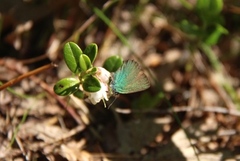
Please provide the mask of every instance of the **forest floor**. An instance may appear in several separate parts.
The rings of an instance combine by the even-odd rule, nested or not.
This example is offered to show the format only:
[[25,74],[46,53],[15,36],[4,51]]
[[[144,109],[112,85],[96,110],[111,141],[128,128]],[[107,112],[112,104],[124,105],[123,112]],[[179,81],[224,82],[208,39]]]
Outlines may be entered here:
[[[74,0],[42,1],[36,1],[0,0],[0,80],[3,84],[20,76],[24,78],[4,89],[0,89],[0,160],[11,160],[90,161],[136,161],[229,161],[240,160],[240,41],[240,5],[238,1],[230,0],[224,1],[220,16],[223,21],[222,25],[227,32],[221,35],[214,44],[208,44],[200,33],[193,32],[189,34],[182,27],[193,27],[188,30],[201,28],[201,22],[199,16],[192,7],[196,5],[194,0],[189,3],[174,0],[152,1],[90,1],[86,2]],[[56,95],[53,91],[54,84],[62,78],[73,76],[63,61],[63,45],[71,40],[84,49],[89,43],[96,43],[98,47],[98,55],[93,65],[101,67],[105,59],[113,55],[119,55],[125,60],[133,59],[141,65],[151,84],[149,89],[136,93],[117,96],[115,101],[113,96],[106,105],[113,103],[109,108],[105,108],[103,102],[93,105],[86,99],[78,99],[74,96],[62,97]],[[45,66],[47,67],[32,75],[28,75],[31,71]],[[101,16],[102,12],[113,24],[107,24]],[[196,25],[183,26],[190,21]],[[49,66],[53,61],[58,67]],[[209,29],[201,33],[208,35]]]

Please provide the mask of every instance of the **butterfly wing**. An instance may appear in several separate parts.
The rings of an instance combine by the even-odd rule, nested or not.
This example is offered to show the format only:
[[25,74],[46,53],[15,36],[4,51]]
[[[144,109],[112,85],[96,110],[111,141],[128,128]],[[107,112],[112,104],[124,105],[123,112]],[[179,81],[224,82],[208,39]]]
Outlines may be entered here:
[[141,69],[140,67],[136,62],[132,61],[127,61],[127,62],[123,64],[123,65],[113,76],[112,87],[114,91],[114,92],[123,94],[132,93],[144,90],[150,87],[150,83],[149,83],[148,79]]

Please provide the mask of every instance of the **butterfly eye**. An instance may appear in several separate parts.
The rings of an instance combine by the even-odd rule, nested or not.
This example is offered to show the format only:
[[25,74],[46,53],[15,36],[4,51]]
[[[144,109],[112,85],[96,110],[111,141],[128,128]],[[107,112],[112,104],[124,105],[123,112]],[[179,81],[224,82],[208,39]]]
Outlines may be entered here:
[[108,81],[109,85],[111,83],[113,79],[111,75],[109,78],[109,83]]

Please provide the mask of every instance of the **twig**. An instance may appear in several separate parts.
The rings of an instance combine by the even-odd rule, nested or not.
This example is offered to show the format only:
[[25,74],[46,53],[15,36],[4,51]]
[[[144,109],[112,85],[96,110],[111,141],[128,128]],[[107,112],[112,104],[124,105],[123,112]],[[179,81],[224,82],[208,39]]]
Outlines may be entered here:
[[212,112],[217,113],[228,114],[234,116],[240,116],[240,111],[233,109],[228,109],[224,107],[214,106],[207,106],[203,107],[195,108],[188,106],[182,106],[180,107],[174,106],[172,110],[153,110],[149,111],[137,110],[125,109],[115,108],[116,112],[124,114],[137,113],[147,113],[160,114],[171,113],[171,111],[176,112],[188,112],[195,111]]
[[[95,21],[97,17],[95,13],[94,15],[93,15],[86,21],[85,22],[82,26],[81,24],[81,27],[78,28],[72,35],[73,36],[71,36],[63,43],[62,44],[63,46],[66,42],[73,41],[76,37],[76,35],[79,35],[85,30]],[[107,1],[103,6],[102,10],[104,10],[108,8],[114,3],[117,1],[113,1],[109,0],[111,1]]]
[[81,125],[85,125],[81,118],[77,114],[73,109],[73,108],[68,105],[64,100],[59,97],[54,93],[52,88],[49,88],[48,84],[47,84],[38,78],[34,76],[32,76],[31,79],[35,82],[39,84],[40,84],[41,87],[57,100],[68,112],[74,119],[77,123]]
[[[36,69],[27,73],[23,74],[24,71],[20,70],[22,69],[15,68],[15,70],[21,74],[20,76],[14,79],[13,79],[6,83],[1,86],[0,87],[0,91],[14,84],[15,84],[25,78],[31,77],[29,78],[33,80],[33,81],[37,83],[46,91],[59,102],[74,119],[78,124],[80,124],[85,125],[81,118],[77,114],[73,109],[73,108],[68,105],[64,100],[57,96],[56,95],[53,91],[52,88],[50,88],[48,84],[47,84],[37,77],[33,75],[35,75],[38,74],[46,70],[50,69],[57,66],[56,65],[56,64],[51,63],[51,64],[46,65]],[[5,60],[0,60],[0,64],[3,64],[4,66]],[[6,65],[8,68],[12,66],[10,66]],[[14,61],[13,61],[15,63],[19,63]],[[21,67],[24,68],[24,67],[25,66]]]
[[46,70],[50,69],[57,66],[55,65],[57,64],[50,63],[52,64],[45,65],[36,69],[21,75],[16,78],[15,78],[0,86],[0,91],[19,82],[24,79],[33,75],[39,74],[40,73]]

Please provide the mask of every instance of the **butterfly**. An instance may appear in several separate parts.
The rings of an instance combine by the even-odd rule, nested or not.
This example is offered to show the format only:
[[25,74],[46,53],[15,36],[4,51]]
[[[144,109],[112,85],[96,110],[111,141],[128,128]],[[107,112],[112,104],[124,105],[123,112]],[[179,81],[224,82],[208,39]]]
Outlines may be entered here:
[[118,94],[127,94],[142,91],[150,87],[150,85],[149,81],[147,77],[143,72],[137,62],[133,61],[134,60],[131,60],[124,62],[122,66],[112,75],[112,81],[110,82],[110,86],[112,90],[113,93]]

